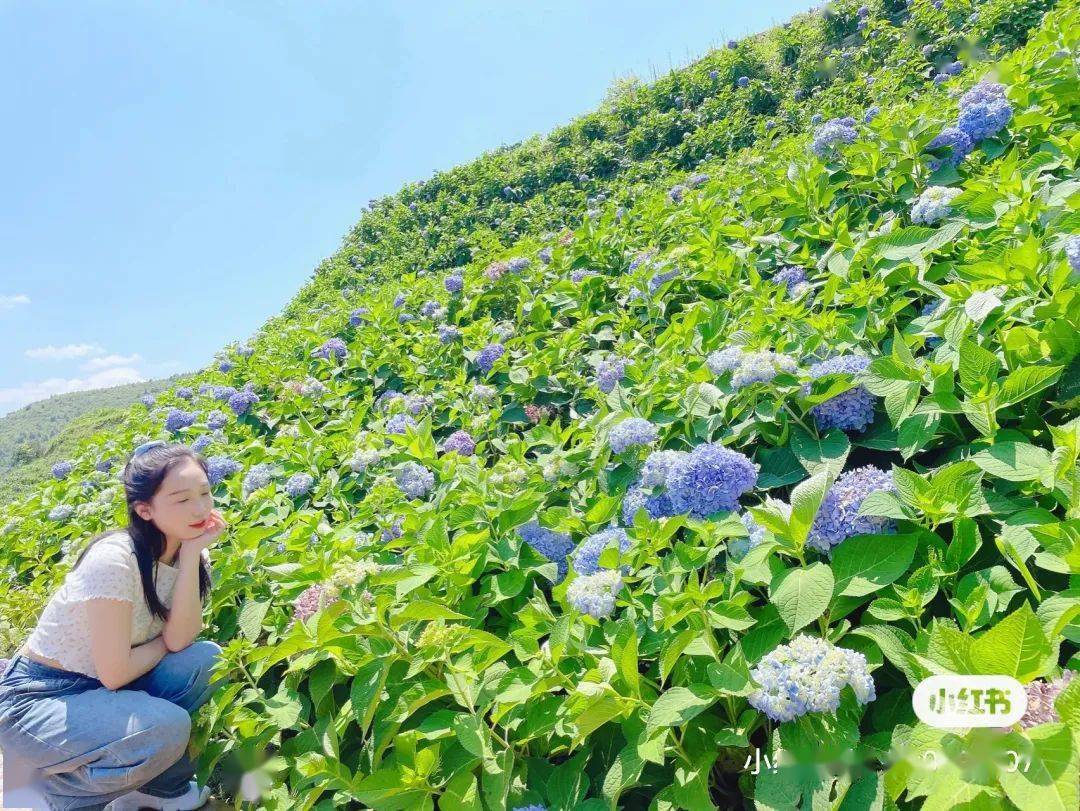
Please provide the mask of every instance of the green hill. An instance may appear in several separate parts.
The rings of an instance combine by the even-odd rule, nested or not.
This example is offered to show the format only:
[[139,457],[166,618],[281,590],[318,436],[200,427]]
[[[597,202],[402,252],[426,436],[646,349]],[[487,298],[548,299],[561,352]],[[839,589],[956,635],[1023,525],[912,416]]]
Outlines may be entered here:
[[[1080,753],[1080,670],[1080,423],[1074,391],[1080,345],[1079,12],[1076,2],[834,4],[627,92],[549,137],[502,149],[375,204],[294,301],[224,367],[208,369],[79,446],[72,471],[4,510],[0,630],[14,646],[86,537],[124,518],[115,472],[93,468],[150,436],[195,443],[209,459],[217,502],[231,528],[211,553],[215,575],[206,633],[223,644],[226,685],[198,719],[201,770],[232,795],[243,771],[268,777],[262,808],[499,809],[1077,808]],[[911,697],[923,678],[944,673],[1012,676],[1032,700],[1010,730],[938,729],[917,719]]]

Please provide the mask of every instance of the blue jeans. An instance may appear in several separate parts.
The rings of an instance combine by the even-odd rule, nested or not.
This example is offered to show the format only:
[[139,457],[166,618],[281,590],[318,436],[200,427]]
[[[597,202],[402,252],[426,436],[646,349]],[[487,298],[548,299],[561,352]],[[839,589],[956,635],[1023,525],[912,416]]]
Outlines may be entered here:
[[16,654],[0,678],[0,747],[40,770],[42,790],[54,811],[73,809],[102,809],[110,801],[134,789],[163,798],[183,795],[196,770],[187,753],[192,714],[221,685],[222,679],[210,680],[210,672],[222,649],[210,640],[198,640],[181,651],[167,653],[153,669],[117,690],[108,690],[95,678],[51,667]]

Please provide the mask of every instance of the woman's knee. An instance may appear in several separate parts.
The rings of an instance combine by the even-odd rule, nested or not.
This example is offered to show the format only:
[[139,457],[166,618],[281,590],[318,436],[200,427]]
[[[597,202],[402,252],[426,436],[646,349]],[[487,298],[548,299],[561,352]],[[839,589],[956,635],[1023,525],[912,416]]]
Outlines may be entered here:
[[143,718],[139,729],[119,740],[106,744],[103,757],[86,766],[89,783],[102,792],[110,792],[128,789],[142,785],[158,775],[178,760],[188,748],[191,729],[191,717],[184,709],[164,700],[154,702],[152,710]]

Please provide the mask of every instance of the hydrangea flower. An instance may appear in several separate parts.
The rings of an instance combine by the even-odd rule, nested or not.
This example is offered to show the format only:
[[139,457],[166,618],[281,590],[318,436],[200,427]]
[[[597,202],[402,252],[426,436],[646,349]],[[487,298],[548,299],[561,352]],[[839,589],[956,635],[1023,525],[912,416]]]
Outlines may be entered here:
[[386,420],[385,429],[387,433],[400,434],[405,434],[408,427],[414,427],[417,423],[410,415],[403,413],[396,413]]
[[561,581],[566,575],[568,571],[567,557],[573,550],[573,544],[569,535],[542,526],[535,519],[517,528],[516,532],[523,541],[549,560],[557,563],[557,580]]
[[246,474],[242,482],[242,493],[245,498],[254,492],[271,483],[273,472],[273,465],[269,463],[261,463],[252,467]]
[[416,319],[412,313],[404,312],[399,314],[397,319],[400,324],[408,323]]
[[944,73],[950,76],[960,75],[964,68],[964,63],[960,61],[955,61],[945,65],[941,70]]
[[758,524],[750,512],[743,512],[740,517],[741,522],[747,531],[747,537],[729,540],[727,546],[729,554],[733,559],[738,560],[745,556],[750,551],[764,541],[766,533],[765,528]]
[[951,211],[951,201],[962,193],[961,189],[941,186],[930,186],[918,198],[912,208],[911,215],[913,223],[934,224],[948,215]]
[[636,418],[627,418],[611,429],[608,437],[609,445],[614,453],[619,454],[632,447],[650,444],[658,438],[658,428],[646,419]]
[[395,518],[389,527],[384,528],[381,532],[381,537],[382,541],[386,542],[398,539],[403,536],[403,517],[400,516]]
[[749,77],[745,76],[739,76],[736,83],[739,88],[745,88],[749,86],[750,82]]
[[406,296],[402,293],[397,293],[393,301],[393,307],[398,308],[402,307],[406,301]]
[[838,709],[843,688],[850,685],[860,705],[876,699],[875,687],[869,672],[865,656],[857,651],[837,647],[822,639],[801,634],[787,644],[781,645],[765,656],[751,671],[751,677],[758,686],[748,698],[750,704],[776,722],[786,722],[812,712],[834,712]]
[[965,131],[957,127],[950,126],[942,130],[928,145],[928,149],[939,149],[947,147],[950,151],[947,158],[942,161],[931,161],[931,168],[936,170],[941,163],[956,167],[969,155],[973,148],[972,141]]
[[727,42],[727,48],[731,50],[737,49],[738,45],[737,40],[732,39]]
[[71,518],[74,513],[74,507],[67,504],[61,504],[54,507],[48,514],[49,521],[63,522]]
[[732,376],[732,385],[738,389],[759,382],[769,382],[781,373],[794,374],[797,368],[796,361],[789,356],[769,351],[760,351],[744,354],[742,360]]
[[175,394],[178,398],[183,399],[188,401],[192,400],[194,396],[194,392],[192,388],[188,386],[182,386],[176,389]]
[[63,480],[70,474],[73,469],[73,462],[66,460],[55,463],[56,464],[52,465],[51,472],[53,477],[58,480]]
[[346,357],[348,353],[347,347],[342,339],[338,337],[334,337],[329,339],[311,353],[312,357],[328,359],[332,356],[337,359],[342,359]]
[[296,498],[307,494],[312,488],[314,484],[314,480],[313,476],[305,472],[299,472],[292,475],[285,483],[285,490],[290,497]]
[[410,461],[403,464],[396,474],[396,483],[403,494],[412,499],[421,499],[425,497],[434,485],[434,474],[421,464]]
[[831,119],[819,127],[814,134],[811,149],[816,156],[822,158],[831,153],[838,144],[849,144],[855,141],[858,135],[854,128],[856,123],[854,118],[849,117]]
[[433,401],[431,397],[427,395],[409,395],[405,397],[405,408],[407,412],[414,416],[420,415],[424,410],[432,405]]
[[654,247],[638,253],[630,262],[628,268],[628,272],[632,272],[642,265],[647,262],[651,262],[658,252]]
[[461,337],[461,331],[456,327],[451,325],[441,324],[438,328],[438,338],[440,342],[445,345],[453,342]]
[[218,430],[224,427],[228,423],[228,418],[226,414],[219,410],[214,410],[208,414],[206,422],[207,426],[210,430]]
[[547,811],[546,806],[539,804],[531,804],[526,806],[519,806],[512,810],[514,811]]
[[247,358],[251,356],[254,352],[254,348],[249,345],[242,345],[236,349],[236,354],[242,357]]
[[1080,273],[1080,236],[1072,236],[1065,242],[1065,255],[1072,271]]
[[689,188],[694,189],[706,183],[710,178],[709,174],[701,173],[696,173],[686,178],[685,185]]
[[538,423],[544,418],[550,415],[551,412],[549,408],[533,403],[524,405],[524,409],[527,419],[534,424]]
[[140,401],[148,408],[152,407],[156,401],[156,396],[150,393],[146,393],[140,397]]
[[517,273],[528,268],[531,264],[531,260],[526,257],[515,257],[508,260],[508,267],[511,272]]
[[207,461],[209,470],[208,475],[208,479],[211,486],[218,484],[225,478],[241,470],[243,466],[235,460],[225,455],[216,455],[210,457]]
[[649,280],[647,284],[648,290],[650,294],[655,293],[658,288],[671,279],[675,278],[680,274],[677,268],[665,272],[653,275]]
[[446,276],[444,279],[444,286],[447,291],[452,294],[460,293],[463,289],[464,285],[463,277],[457,272]]
[[670,200],[674,203],[680,203],[688,190],[686,186],[681,184],[677,184],[670,189],[667,194]]
[[895,490],[892,474],[871,465],[867,465],[841,474],[826,493],[815,517],[807,539],[806,545],[825,553],[849,537],[860,534],[877,534],[891,531],[894,525],[890,519],[877,516],[860,516],[859,511],[864,499],[873,492]]
[[201,453],[213,442],[214,437],[208,434],[202,434],[192,444],[192,449],[197,453]]
[[194,424],[197,416],[193,413],[177,408],[172,408],[168,413],[165,424],[166,430],[173,432],[179,431]]
[[579,575],[590,575],[596,573],[599,569],[598,559],[605,548],[611,543],[617,543],[620,554],[625,552],[631,547],[631,542],[624,529],[612,527],[590,535],[577,546],[572,555],[572,566]]
[[232,362],[226,359],[221,361],[218,366],[219,371],[226,373],[232,370],[234,366]]
[[706,364],[713,373],[718,376],[735,369],[739,366],[745,353],[741,346],[730,346],[723,349],[712,352],[706,359]]
[[1070,669],[1064,669],[1061,676],[1048,682],[1044,680],[1034,680],[1025,686],[1028,701],[1026,710],[1019,723],[1024,730],[1042,724],[1060,722],[1060,717],[1054,706],[1055,701],[1060,693],[1076,676],[1077,672]]
[[356,327],[361,325],[364,321],[365,316],[369,314],[368,308],[364,307],[360,307],[355,309],[350,313],[349,320],[351,326]]
[[[875,398],[863,385],[858,385],[833,397],[813,407],[810,412],[820,430],[825,431],[835,427],[845,431],[861,431],[873,422]],[[870,363],[870,358],[863,355],[840,355],[812,365],[807,372],[812,381],[826,375],[844,373],[853,375],[866,369]],[[810,393],[810,384],[806,383],[803,388],[804,396]]]
[[420,314],[424,317],[430,318],[439,308],[439,302],[432,300],[428,300],[421,305],[420,310]]
[[215,386],[213,392],[214,399],[220,402],[227,402],[238,391],[235,387],[226,385]]
[[785,286],[787,298],[798,298],[810,288],[805,269],[797,266],[784,266],[773,275],[771,281],[775,284]]
[[229,408],[238,416],[247,413],[256,402],[258,402],[259,396],[253,391],[248,389],[244,389],[232,395],[228,401]]
[[351,470],[356,473],[363,473],[370,467],[378,463],[381,458],[381,455],[378,450],[370,450],[358,449],[353,454],[348,461]]
[[811,116],[810,123],[815,126],[819,125],[823,120],[823,115],[819,113],[816,113]]
[[498,343],[491,343],[482,349],[476,356],[475,362],[480,371],[484,374],[489,373],[498,359],[502,356],[505,350],[502,344]]
[[626,362],[623,358],[616,356],[612,356],[602,361],[598,366],[596,379],[598,388],[605,393],[611,392],[618,384],[624,375]]
[[509,263],[502,261],[494,261],[487,266],[484,271],[485,277],[491,281],[496,281],[502,277],[509,269]]
[[667,476],[666,486],[676,513],[687,513],[697,518],[703,518],[716,512],[737,509],[739,497],[757,484],[758,467],[747,457],[718,443],[704,443],[696,447],[672,466]]
[[546,265],[552,261],[552,247],[546,246],[538,252],[538,257],[541,262]]
[[609,616],[614,611],[616,598],[622,587],[622,574],[615,570],[603,570],[591,575],[577,577],[568,587],[566,596],[568,601],[577,611],[599,619]]
[[577,284],[587,277],[597,275],[594,271],[587,269],[576,269],[570,273],[570,279],[572,283]]
[[110,458],[106,458],[98,461],[95,465],[95,470],[99,472],[106,473],[110,471],[113,465],[113,460]]
[[863,118],[864,123],[870,124],[880,113],[880,107],[877,105],[873,105],[865,111]]
[[864,5],[858,8],[856,13],[858,18],[862,19],[868,17],[870,12],[869,8]]
[[472,456],[475,450],[476,442],[468,432],[464,430],[458,430],[449,436],[443,443],[443,452],[454,452],[464,456]]
[[960,100],[959,107],[958,127],[966,132],[973,142],[977,142],[996,133],[1008,123],[1012,116],[1013,110],[1006,97],[1004,86],[998,83],[982,81],[964,93]]
[[293,601],[293,622],[304,623],[322,609],[341,598],[324,584],[319,583],[308,587]]

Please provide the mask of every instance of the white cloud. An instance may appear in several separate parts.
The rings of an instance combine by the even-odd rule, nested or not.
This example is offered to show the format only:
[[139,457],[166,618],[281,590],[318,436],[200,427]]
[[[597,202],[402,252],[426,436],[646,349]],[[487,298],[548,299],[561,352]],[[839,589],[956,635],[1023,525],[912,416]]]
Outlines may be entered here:
[[83,378],[63,378],[57,377],[39,381],[30,381],[17,386],[0,388],[0,414],[15,410],[33,402],[44,399],[56,394],[104,388],[145,381],[147,377],[134,368],[120,366],[107,369]]
[[57,347],[52,345],[27,349],[24,354],[32,359],[57,361],[99,355],[105,351],[100,345],[83,343],[81,344],[69,344]]
[[0,310],[12,309],[16,306],[30,303],[30,298],[23,294],[19,294],[15,295],[0,295]]
[[138,363],[142,361],[142,356],[137,353],[127,356],[116,354],[112,354],[93,358],[85,363],[81,364],[80,369],[87,371],[91,371],[109,368],[117,366],[129,366]]

